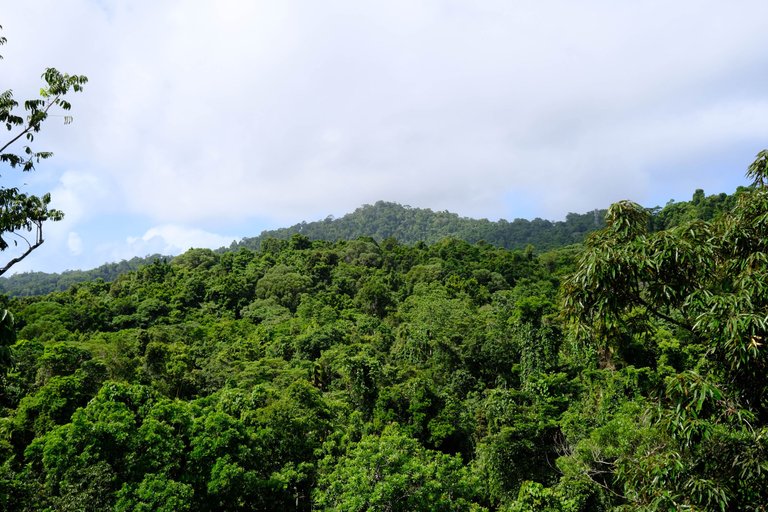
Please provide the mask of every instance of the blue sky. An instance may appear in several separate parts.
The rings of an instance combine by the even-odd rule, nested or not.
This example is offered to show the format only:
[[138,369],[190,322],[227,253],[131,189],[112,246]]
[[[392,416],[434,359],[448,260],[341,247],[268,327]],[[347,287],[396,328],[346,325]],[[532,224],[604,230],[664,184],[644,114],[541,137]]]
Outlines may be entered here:
[[677,2],[392,0],[385,2],[290,0],[271,1],[197,0],[0,0],[0,23],[9,42],[0,50],[0,89],[12,88],[18,99],[33,97],[46,66],[90,77],[85,92],[72,98],[75,123],[65,127],[54,117],[35,142],[56,155],[21,178],[8,168],[1,172],[4,187],[21,183],[30,192],[52,191],[54,205],[67,213],[64,221],[46,226],[46,243],[19,266],[16,271],[64,271],[152,253],[178,253],[190,247],[218,247],[267,229],[344,214],[363,204],[386,200],[474,217],[563,219],[568,212],[585,212],[627,198],[651,207],[689,198],[697,187],[708,193],[730,192],[745,183],[744,170],[757,152],[768,145],[768,31],[764,30],[768,1],[717,2],[682,0]]

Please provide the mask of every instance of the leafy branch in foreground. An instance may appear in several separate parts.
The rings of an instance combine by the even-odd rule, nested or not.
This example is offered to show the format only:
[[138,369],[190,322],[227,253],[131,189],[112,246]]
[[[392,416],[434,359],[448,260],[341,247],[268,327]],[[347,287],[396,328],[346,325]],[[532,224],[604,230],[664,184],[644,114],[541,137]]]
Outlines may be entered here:
[[[81,75],[69,75],[49,67],[42,76],[46,84],[40,91],[40,97],[24,101],[22,112],[19,106],[19,102],[14,99],[13,93],[10,89],[0,92],[0,121],[10,133],[10,138],[0,146],[0,162],[6,163],[13,169],[20,168],[26,172],[34,169],[35,164],[52,156],[52,152],[34,150],[30,145],[41,128],[52,112],[59,109],[68,112],[71,108],[71,103],[64,98],[69,92],[81,92],[88,78]],[[45,220],[57,221],[63,219],[63,212],[49,208],[50,194],[39,196],[25,194],[14,187],[9,188],[0,186],[0,251],[10,248],[9,239],[15,247],[22,241],[23,253],[10,259],[0,267],[0,276],[8,271],[12,266],[21,261],[44,242],[42,227]],[[64,115],[64,124],[72,123],[72,116]],[[20,148],[13,148],[20,141],[27,142]],[[6,37],[0,37],[0,46],[6,43]],[[29,238],[23,235],[24,231],[35,234]]]
[[[640,439],[651,431],[650,438],[629,449],[616,449],[613,484],[622,487],[625,499],[636,510],[682,509],[705,510],[763,510],[768,496],[768,441],[768,353],[765,346],[768,329],[768,151],[761,151],[746,173],[753,182],[750,188],[740,193],[733,208],[708,222],[696,220],[654,234],[647,229],[649,218],[642,207],[625,200],[610,207],[605,229],[590,236],[577,271],[563,283],[562,315],[584,343],[595,347],[600,365],[607,369],[633,363],[632,352],[643,346],[661,353],[673,346],[694,359],[688,366],[659,358],[657,365],[659,384],[654,406],[646,408],[644,416],[657,419],[645,422],[646,433],[636,430]],[[576,450],[587,468],[596,464],[587,454],[588,442]],[[640,423],[642,413],[634,417]]]

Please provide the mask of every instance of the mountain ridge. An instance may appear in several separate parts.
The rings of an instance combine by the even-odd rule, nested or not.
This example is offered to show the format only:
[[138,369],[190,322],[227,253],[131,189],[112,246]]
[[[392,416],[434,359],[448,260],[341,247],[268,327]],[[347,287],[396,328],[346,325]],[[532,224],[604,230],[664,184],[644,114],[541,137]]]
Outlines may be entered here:
[[271,238],[288,239],[296,233],[313,240],[351,240],[365,235],[379,241],[392,237],[401,243],[410,244],[421,242],[433,243],[447,237],[454,237],[473,243],[482,241],[502,248],[519,249],[532,245],[541,250],[545,250],[581,242],[586,234],[604,226],[605,209],[596,209],[583,214],[569,213],[564,221],[553,221],[537,218],[530,220],[518,218],[511,221],[503,219],[495,221],[462,217],[455,213],[408,206],[394,202],[378,201],[372,205],[365,204],[350,213],[338,218],[331,216],[319,221],[297,223],[289,227],[263,231],[257,237],[246,237],[232,244],[229,249],[246,248],[258,250],[264,240]]
[[[530,220],[518,218],[511,221],[468,218],[448,211],[435,211],[387,201],[378,201],[372,205],[365,204],[339,218],[329,216],[322,220],[308,222],[304,221],[289,227],[263,231],[255,237],[245,237],[227,247],[218,248],[218,252],[236,251],[241,248],[260,250],[262,242],[268,239],[288,240],[295,235],[301,235],[311,240],[338,241],[369,237],[377,241],[393,238],[404,244],[433,243],[445,238],[454,237],[473,243],[482,242],[508,249],[523,249],[529,246],[540,251],[581,243],[589,233],[604,227],[605,209],[597,209],[581,214],[569,213],[563,221],[553,221],[537,218]],[[118,262],[106,263],[91,270],[70,270],[60,273],[28,272],[0,278],[0,293],[15,296],[43,295],[55,291],[62,291],[77,283],[101,279],[105,281],[112,281],[120,274],[163,259],[174,259],[169,255],[152,254]],[[653,229],[663,229],[694,218],[708,220],[733,205],[740,190],[731,195],[723,193],[707,196],[698,188],[690,201],[669,202],[663,207],[651,208]]]

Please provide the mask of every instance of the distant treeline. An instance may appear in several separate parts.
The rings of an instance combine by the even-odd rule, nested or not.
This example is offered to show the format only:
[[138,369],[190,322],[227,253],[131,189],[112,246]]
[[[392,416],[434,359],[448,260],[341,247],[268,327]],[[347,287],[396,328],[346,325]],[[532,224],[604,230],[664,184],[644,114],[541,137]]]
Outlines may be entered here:
[[287,228],[264,231],[258,237],[246,238],[230,247],[234,249],[242,247],[259,250],[263,241],[269,239],[288,239],[295,234],[300,234],[312,240],[326,240],[330,241],[351,240],[366,236],[378,241],[393,238],[404,244],[424,243],[431,244],[447,237],[457,238],[473,243],[482,241],[501,248],[521,249],[531,245],[543,251],[581,242],[587,234],[604,226],[605,210],[595,210],[583,214],[569,213],[564,221],[555,222],[538,218],[533,220],[517,219],[511,222],[503,219],[495,221],[462,217],[454,213],[406,206],[391,202],[378,201],[373,205],[365,205],[340,218],[328,217],[323,221],[303,222]]
[[[380,201],[372,205],[365,205],[348,214],[336,219],[330,216],[321,221],[303,222],[290,227],[264,231],[256,237],[247,237],[227,248],[220,248],[219,253],[244,248],[261,251],[263,242],[270,239],[287,240],[297,233],[311,240],[340,241],[369,237],[377,241],[392,238],[402,244],[411,245],[421,242],[431,244],[450,237],[473,243],[482,242],[501,248],[522,249],[531,246],[538,251],[545,251],[583,242],[588,234],[604,227],[606,210],[598,209],[583,214],[569,213],[564,221],[534,220],[516,219],[512,221],[465,218],[447,211],[436,212],[429,209],[415,208],[391,202]],[[99,279],[110,282],[123,273],[134,270],[159,259],[172,257],[155,254],[141,258],[137,257],[117,263],[108,263],[91,270],[76,270],[50,274],[41,272],[23,273],[0,279],[0,292],[12,296],[34,296],[65,290],[75,284]],[[663,207],[651,208],[651,230],[663,230],[694,219],[709,220],[733,207],[742,189],[731,195],[724,193],[707,196],[698,188],[690,201],[678,202],[671,201]]]
[[[259,236],[243,239],[237,243],[233,243],[230,249],[246,248],[259,250],[264,241],[270,239],[289,239],[295,234],[300,234],[312,240],[336,241],[370,237],[377,241],[392,238],[403,244],[414,244],[420,242],[431,244],[448,237],[454,237],[471,243],[484,242],[500,248],[513,249],[523,249],[530,245],[540,252],[582,242],[588,234],[604,227],[606,209],[596,209],[586,213],[569,213],[564,221],[551,221],[538,218],[532,220],[518,219],[512,221],[465,218],[447,211],[436,212],[429,209],[415,208],[391,202],[380,201],[372,205],[365,205],[340,218],[329,217],[321,221],[299,223],[290,227],[263,231]],[[709,220],[733,207],[735,199],[742,189],[731,195],[724,193],[707,196],[699,189],[694,193],[691,201],[676,202],[670,201],[663,207],[648,208],[651,214],[651,231],[663,230],[694,219]]]
[[70,270],[59,273],[29,272],[16,274],[6,278],[0,278],[0,293],[16,296],[29,296],[44,295],[52,292],[68,290],[74,284],[102,279],[106,282],[111,282],[120,275],[137,269],[158,260],[166,259],[170,260],[173,257],[154,254],[143,257],[136,257],[115,263],[107,263],[91,270]]

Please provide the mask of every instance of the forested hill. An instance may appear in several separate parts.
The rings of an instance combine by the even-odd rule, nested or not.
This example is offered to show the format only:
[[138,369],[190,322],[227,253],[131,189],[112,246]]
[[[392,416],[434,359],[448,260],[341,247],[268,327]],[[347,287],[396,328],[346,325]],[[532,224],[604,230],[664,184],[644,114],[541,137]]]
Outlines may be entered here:
[[16,274],[6,278],[0,278],[0,293],[16,296],[27,296],[42,295],[57,291],[63,291],[78,283],[100,280],[108,282],[112,281],[122,274],[131,271],[160,259],[171,259],[171,257],[155,254],[144,257],[137,257],[114,263],[107,263],[91,270],[71,270],[60,273],[28,272]]
[[[453,237],[472,243],[482,241],[497,247],[509,249],[522,249],[531,244],[538,250],[550,250],[583,241],[588,234],[604,227],[606,210],[598,209],[585,213],[569,213],[564,221],[552,221],[539,218],[528,220],[519,218],[512,221],[502,219],[495,221],[462,217],[455,213],[407,206],[391,202],[380,201],[372,205],[365,205],[337,219],[330,216],[320,221],[298,223],[290,227],[264,231],[258,236],[244,239],[232,245],[230,249],[246,248],[259,250],[263,241],[270,239],[289,239],[295,234],[300,234],[312,240],[336,241],[370,237],[378,241],[391,238],[408,245],[420,242],[431,244],[448,237]],[[694,219],[710,220],[722,212],[732,208],[741,189],[731,195],[724,193],[707,196],[701,188],[694,192],[691,200],[679,202],[670,201],[663,207],[649,208],[652,231],[669,228]]]
[[583,214],[569,213],[565,221],[555,222],[538,218],[533,220],[517,219],[511,222],[503,219],[495,221],[468,218],[446,211],[435,212],[430,209],[414,208],[391,202],[380,201],[372,205],[365,205],[335,220],[331,215],[322,221],[304,222],[286,228],[264,231],[257,237],[245,238],[239,243],[233,244],[232,248],[244,247],[259,250],[264,239],[288,239],[295,234],[300,234],[312,240],[351,240],[367,236],[379,241],[392,237],[405,245],[419,242],[434,243],[446,237],[454,237],[473,243],[482,241],[501,248],[517,249],[532,245],[539,249],[546,250],[581,242],[587,234],[604,226],[605,210],[596,210]]

